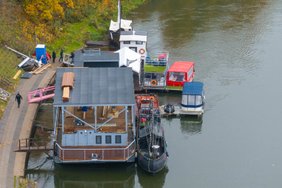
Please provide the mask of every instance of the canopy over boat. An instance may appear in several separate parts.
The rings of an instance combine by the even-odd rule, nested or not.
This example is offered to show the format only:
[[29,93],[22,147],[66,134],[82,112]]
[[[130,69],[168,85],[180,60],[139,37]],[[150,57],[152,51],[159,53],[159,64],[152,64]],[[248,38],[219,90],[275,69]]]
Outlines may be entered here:
[[183,88],[182,94],[185,95],[203,95],[203,83],[201,82],[185,82]]
[[187,73],[191,68],[192,67],[194,66],[194,62],[174,62],[171,66],[168,71],[171,72],[185,72]]
[[126,20],[122,19],[120,20],[121,22],[119,26],[119,22],[115,22],[111,20],[111,21],[110,25],[109,30],[115,32],[119,30],[120,29],[124,29],[122,30],[128,31],[132,30],[132,25],[131,27],[132,20]]
[[125,66],[127,67],[131,67],[134,72],[140,73],[141,61],[141,55],[132,50],[127,47],[123,47],[123,48],[115,52],[115,53],[119,53],[119,67]]

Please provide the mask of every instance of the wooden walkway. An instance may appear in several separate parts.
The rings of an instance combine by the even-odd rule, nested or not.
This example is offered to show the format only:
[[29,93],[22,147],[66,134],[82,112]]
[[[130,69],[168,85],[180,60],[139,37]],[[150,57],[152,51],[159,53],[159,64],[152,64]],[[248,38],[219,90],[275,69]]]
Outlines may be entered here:
[[27,138],[23,139],[20,139],[18,142],[18,148],[14,151],[17,152],[30,152],[34,151],[47,152],[51,150],[53,150],[53,148],[51,144],[48,140],[36,140],[32,138]]
[[6,109],[3,117],[0,121],[0,188],[14,187],[14,176],[23,176],[26,162],[26,153],[20,152],[15,153],[16,148],[17,150],[18,140],[22,138],[29,138],[30,136],[33,123],[37,110],[39,104],[28,104],[27,97],[28,92],[32,90],[36,89],[40,87],[46,87],[53,76],[55,72],[55,68],[59,65],[56,63],[51,65],[51,68],[47,69],[40,74],[34,75],[29,79],[22,79],[19,84],[16,90],[20,92],[23,98],[20,108],[18,108],[15,99],[15,93],[11,96]]

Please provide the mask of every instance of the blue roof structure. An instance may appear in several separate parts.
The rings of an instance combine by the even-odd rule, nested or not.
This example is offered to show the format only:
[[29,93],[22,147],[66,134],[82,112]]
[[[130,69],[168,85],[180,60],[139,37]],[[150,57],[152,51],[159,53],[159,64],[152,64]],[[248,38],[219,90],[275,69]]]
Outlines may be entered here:
[[202,95],[203,93],[203,85],[205,85],[201,82],[185,82],[183,88],[182,94],[185,95]]

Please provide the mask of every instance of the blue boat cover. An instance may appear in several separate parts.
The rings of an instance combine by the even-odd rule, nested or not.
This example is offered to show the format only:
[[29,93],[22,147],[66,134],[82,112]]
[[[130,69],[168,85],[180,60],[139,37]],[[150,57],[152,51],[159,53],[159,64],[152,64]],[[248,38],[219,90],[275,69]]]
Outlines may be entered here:
[[183,87],[182,94],[183,95],[202,95],[203,93],[203,83],[201,82],[185,82]]

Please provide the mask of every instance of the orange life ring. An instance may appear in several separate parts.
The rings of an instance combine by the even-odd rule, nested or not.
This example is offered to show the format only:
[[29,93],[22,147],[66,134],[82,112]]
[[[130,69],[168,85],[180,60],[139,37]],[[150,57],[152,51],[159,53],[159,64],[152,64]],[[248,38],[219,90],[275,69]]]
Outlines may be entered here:
[[156,80],[152,80],[151,83],[152,86],[156,86],[157,85],[157,81]]
[[140,54],[144,54],[145,52],[145,51],[142,47],[139,51]]

